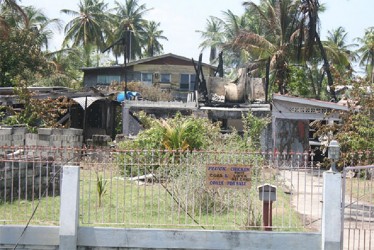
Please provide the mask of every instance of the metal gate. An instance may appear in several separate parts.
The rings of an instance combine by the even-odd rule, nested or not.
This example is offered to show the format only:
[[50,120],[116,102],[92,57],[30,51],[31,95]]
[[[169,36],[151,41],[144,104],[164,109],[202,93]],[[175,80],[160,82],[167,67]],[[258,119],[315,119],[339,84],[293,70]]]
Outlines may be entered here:
[[362,249],[374,249],[374,165],[369,165],[367,166],[346,167],[343,172],[343,184],[342,201],[343,206],[342,219],[342,241],[343,249],[355,249],[353,250]]

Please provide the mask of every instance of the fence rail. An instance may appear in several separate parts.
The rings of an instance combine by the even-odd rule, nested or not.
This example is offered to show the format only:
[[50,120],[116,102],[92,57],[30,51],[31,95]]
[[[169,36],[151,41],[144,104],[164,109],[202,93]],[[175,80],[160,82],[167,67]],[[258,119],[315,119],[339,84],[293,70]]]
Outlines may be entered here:
[[[61,181],[61,165],[79,165],[81,169],[80,192],[80,224],[86,225],[115,226],[133,228],[184,228],[250,230],[263,230],[263,217],[271,214],[263,214],[263,203],[259,199],[258,186],[269,184],[277,187],[277,199],[272,204],[272,230],[285,231],[320,231],[322,189],[322,171],[313,161],[313,154],[299,153],[292,154],[259,152],[211,152],[201,151],[184,153],[152,150],[146,151],[124,151],[108,149],[36,148],[1,148],[2,156],[0,160],[0,222],[4,224],[24,223],[28,220],[39,202],[41,202],[31,224],[59,224],[59,189]],[[207,175],[207,166],[237,166],[250,168],[248,183],[242,187],[236,184],[231,187],[218,187],[210,184]],[[241,182],[240,175],[236,175],[233,180]],[[222,181],[223,177],[215,176],[213,180]],[[209,172],[214,175],[218,172]]]

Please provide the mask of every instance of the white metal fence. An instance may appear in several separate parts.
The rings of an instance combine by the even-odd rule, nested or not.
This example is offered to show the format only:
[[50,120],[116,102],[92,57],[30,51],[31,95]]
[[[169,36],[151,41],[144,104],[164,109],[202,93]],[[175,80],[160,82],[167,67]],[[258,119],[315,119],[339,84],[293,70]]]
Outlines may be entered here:
[[[132,228],[181,228],[247,230],[263,230],[264,216],[272,217],[272,230],[281,231],[320,231],[322,189],[322,171],[318,164],[314,164],[313,155],[304,153],[282,154],[270,152],[212,152],[198,151],[194,152],[138,151],[123,151],[107,149],[39,148],[2,148],[3,155],[0,159],[0,223],[11,224],[25,223],[33,215],[32,224],[45,224],[54,225],[58,224],[60,201],[59,197],[60,169],[63,164],[79,165],[81,169],[80,192],[80,224],[87,225],[114,226]],[[207,175],[207,166],[245,167],[250,169],[246,177],[250,178],[243,187],[234,184],[233,187],[218,187],[210,184]],[[277,188],[277,199],[272,204],[271,213],[263,210],[264,206],[260,200],[258,186],[269,184]],[[213,180],[221,181],[225,177],[214,176]]]
[[[372,249],[372,167],[345,168],[343,172],[345,193],[341,194],[341,183],[342,177],[340,173],[326,172],[314,163],[312,154],[285,154],[257,152],[206,152],[126,151],[110,149],[36,148],[0,148],[0,224],[0,246],[29,245],[35,249],[39,246],[54,246],[67,243],[81,246],[122,247],[155,247],[166,248],[175,244],[176,236],[182,248],[189,244],[191,238],[196,244],[190,248],[198,249],[203,244],[210,249],[215,248],[217,234],[225,235],[226,249],[232,249],[233,244],[240,250],[247,244],[260,247],[265,240],[271,249],[279,249],[283,241],[283,249],[299,249],[305,244],[307,249],[320,249],[329,246],[339,249],[341,241],[340,219],[342,215],[341,204],[345,205],[345,218],[344,245],[346,249]],[[260,198],[275,198],[257,189],[265,184],[277,188],[276,198],[269,211]],[[150,240],[137,242],[139,232]],[[28,225],[29,220],[34,224],[59,225],[46,227]],[[211,230],[203,229],[230,229],[238,232]],[[270,230],[274,232],[254,232],[252,230]],[[270,221],[272,225],[268,227],[263,226]],[[158,240],[161,234],[165,241]],[[60,194],[64,202],[60,203]],[[162,230],[169,227],[173,230]],[[124,237],[130,241],[124,242]],[[73,226],[74,233],[70,234]],[[230,170],[220,171],[225,168]]]
[[5,224],[24,224],[33,216],[33,224],[42,224],[53,225],[58,223],[60,205],[59,200],[62,165],[71,157],[70,153],[63,149],[16,147],[0,147],[0,166],[0,223]]
[[374,165],[365,165],[367,166],[346,167],[343,172],[343,212],[343,229],[342,236],[343,234],[344,249],[374,249]]
[[[264,184],[269,184],[277,187],[277,199],[273,204],[272,214],[273,220],[272,226],[273,230],[288,231],[318,231],[321,214],[320,206],[322,188],[321,183],[321,170],[315,165],[308,154],[280,154],[241,152],[190,152],[186,153],[155,151],[95,151],[81,162],[81,224],[121,225],[125,227],[168,228],[194,228],[211,229],[262,230],[263,216],[270,216],[263,213],[263,205],[259,198],[258,187]],[[250,168],[250,185],[243,187],[213,187],[207,180],[207,166],[241,166]]]

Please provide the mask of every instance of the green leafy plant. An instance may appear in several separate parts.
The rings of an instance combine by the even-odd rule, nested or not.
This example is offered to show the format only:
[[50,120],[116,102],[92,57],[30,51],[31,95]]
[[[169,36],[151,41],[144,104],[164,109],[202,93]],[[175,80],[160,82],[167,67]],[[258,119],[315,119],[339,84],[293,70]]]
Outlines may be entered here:
[[97,173],[97,178],[96,182],[97,186],[98,199],[99,207],[103,206],[102,205],[102,199],[105,194],[107,190],[106,191],[107,180],[104,180],[102,176]]
[[260,139],[262,131],[263,131],[270,122],[270,118],[268,117],[258,117],[254,115],[253,114],[253,113],[249,111],[246,115],[242,114],[243,130],[243,137],[244,145],[254,149],[259,149],[261,145],[260,144]]
[[[371,85],[363,79],[357,78],[350,83],[353,87],[351,91],[346,91],[345,95],[342,97],[346,102],[349,108],[347,112],[341,112],[339,115],[341,119],[341,122],[332,124],[324,124],[316,123],[317,132],[315,133],[315,137],[327,138],[325,145],[327,146],[330,140],[335,139],[339,142],[341,152],[340,159],[338,163],[338,168],[342,168],[344,164],[354,165],[359,163],[362,164],[372,164],[374,161],[373,150],[374,152],[374,121],[373,117],[374,103],[374,97],[373,93],[368,92],[367,87]],[[329,161],[325,163],[329,165]]]

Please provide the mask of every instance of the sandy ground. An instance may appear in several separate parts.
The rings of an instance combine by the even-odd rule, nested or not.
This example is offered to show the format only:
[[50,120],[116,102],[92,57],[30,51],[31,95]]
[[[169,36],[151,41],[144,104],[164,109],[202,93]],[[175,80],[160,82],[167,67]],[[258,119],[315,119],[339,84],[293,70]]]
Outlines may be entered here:
[[[296,211],[306,219],[309,226],[313,231],[320,231],[321,225],[322,203],[322,191],[323,185],[322,172],[318,175],[309,173],[306,171],[292,171],[284,170],[279,172],[281,178],[292,194],[292,202]],[[346,195],[345,198],[344,221],[344,230],[343,239],[344,245],[343,249],[361,250],[362,249],[374,249],[374,205],[358,201]]]

